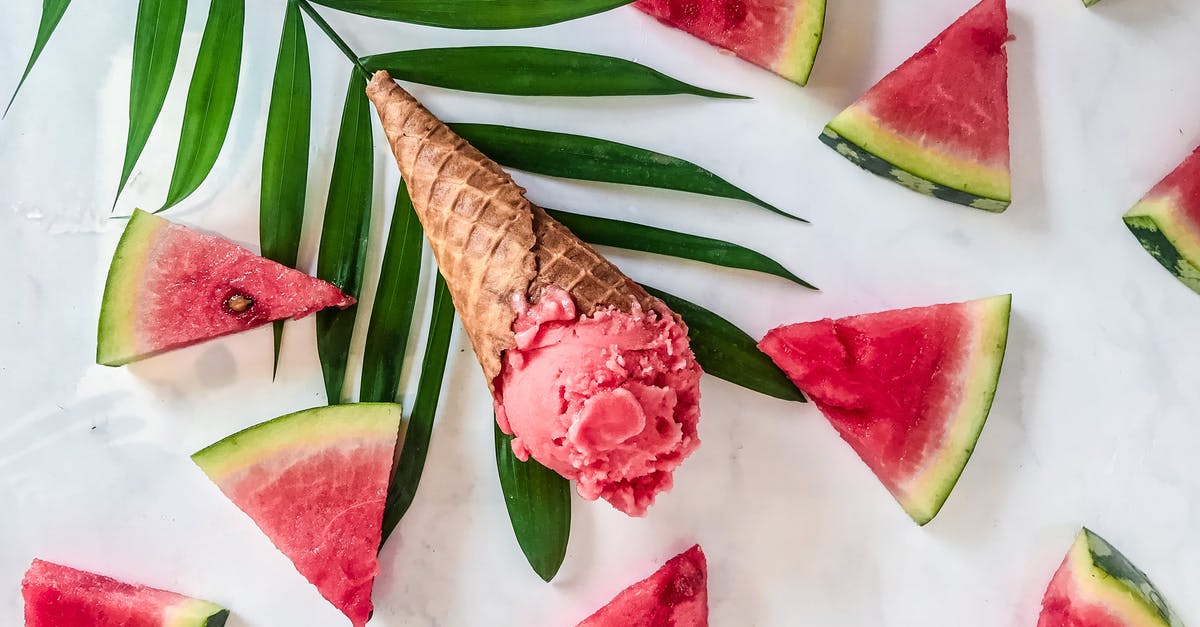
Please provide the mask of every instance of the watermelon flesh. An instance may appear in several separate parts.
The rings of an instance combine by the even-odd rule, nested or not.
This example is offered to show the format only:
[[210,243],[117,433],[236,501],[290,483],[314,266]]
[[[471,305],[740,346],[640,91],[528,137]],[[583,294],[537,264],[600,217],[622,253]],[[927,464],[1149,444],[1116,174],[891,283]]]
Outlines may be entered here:
[[634,6],[665,24],[688,33],[709,43],[732,52],[741,58],[778,74],[801,85],[807,84],[822,37],[825,13],[825,0],[639,0]]
[[1003,211],[1011,203],[1007,53],[1004,46],[1010,40],[1006,0],[983,0],[880,82],[828,124],[820,139],[845,157],[872,172],[928,195],[990,211]]
[[1145,574],[1100,536],[1085,528],[1080,533],[1049,585],[1044,597],[1037,627],[1182,627],[1182,624],[1166,603],[1162,595]]
[[328,307],[348,308],[356,301],[333,285],[261,257],[229,241],[173,224],[162,218],[140,210],[131,217],[112,260],[104,294],[99,323],[97,362],[104,365],[120,366],[168,351],[288,318],[300,318]]
[[814,403],[917,523],[924,526],[940,511],[972,453],[992,404],[1006,346],[1011,300],[1009,295],[974,301],[899,310],[783,326],[769,332],[758,345]]
[[580,623],[576,627],[708,627],[707,563],[703,551],[696,545],[670,560],[651,576],[625,589],[608,604]]
[[212,603],[163,590],[123,582],[107,577],[40,560],[35,559],[22,580],[22,593],[25,604],[25,627],[223,627],[229,614],[226,610]]
[[1200,148],[1197,148],[1181,165],[1159,183],[1134,207],[1124,217],[1125,223],[1149,253],[1184,284],[1200,294]]
[[235,505],[244,511],[330,603],[346,614],[355,627],[363,627],[372,613],[371,590],[379,568],[377,556],[381,541],[383,516],[401,416],[399,405],[370,403],[323,407],[284,416],[235,434],[193,455],[193,460]]

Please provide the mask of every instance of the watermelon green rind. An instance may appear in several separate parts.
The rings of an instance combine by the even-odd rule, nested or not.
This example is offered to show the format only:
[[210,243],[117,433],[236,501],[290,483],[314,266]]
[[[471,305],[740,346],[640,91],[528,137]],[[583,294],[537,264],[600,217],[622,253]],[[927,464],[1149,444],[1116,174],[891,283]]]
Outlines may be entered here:
[[358,403],[314,408],[285,415],[251,427],[227,437],[193,454],[192,459],[214,482],[220,484],[224,478],[284,451],[310,448],[329,442],[348,439],[396,438],[402,414],[400,405],[389,403]]
[[[1182,627],[1182,623],[1166,603],[1162,594],[1146,575],[1119,551],[1096,533],[1084,527],[1078,535],[1047,593],[1048,599],[1053,593],[1070,595],[1072,606],[1099,607],[1125,624],[1137,627]],[[1069,578],[1069,590],[1054,590],[1065,570]]]
[[1123,216],[1125,223],[1149,254],[1188,287],[1200,294],[1200,235],[1188,221],[1182,210],[1171,197],[1145,198]]
[[811,0],[795,16],[791,35],[779,60],[776,70],[780,75],[802,86],[806,85],[810,77],[822,39],[826,12],[826,0]]
[[221,610],[207,617],[204,627],[225,627],[228,618],[230,614],[229,610]]
[[891,180],[912,190],[943,200],[991,212],[1003,212],[1011,203],[1011,181],[1007,171],[962,160],[921,147],[891,132],[866,112],[853,105],[840,114],[825,127],[820,137],[821,141],[855,164],[872,173]]
[[932,454],[932,461],[900,487],[900,493],[895,496],[910,517],[920,525],[925,525],[937,515],[960,478],[975,448],[990,411],[996,392],[1006,350],[1011,312],[1011,295],[1003,295],[977,301],[971,304],[977,308],[975,334],[969,365],[964,369],[963,378],[966,383],[961,402],[953,418],[949,420],[946,434],[941,443],[941,450]]
[[161,230],[170,224],[164,219],[144,211],[136,210],[130,219],[121,237],[108,272],[101,308],[98,331],[97,363],[108,366],[122,366],[137,360],[136,313],[139,293],[150,254]]

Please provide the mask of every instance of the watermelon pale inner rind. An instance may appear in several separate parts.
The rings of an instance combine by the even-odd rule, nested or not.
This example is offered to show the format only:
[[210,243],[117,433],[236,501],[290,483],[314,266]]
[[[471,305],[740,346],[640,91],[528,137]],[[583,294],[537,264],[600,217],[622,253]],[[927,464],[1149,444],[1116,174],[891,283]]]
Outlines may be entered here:
[[962,370],[964,385],[962,400],[950,421],[939,450],[931,454],[930,460],[923,469],[898,488],[900,492],[897,497],[901,505],[914,521],[923,526],[936,516],[953,490],[973,452],[989,414],[995,395],[1006,350],[1011,310],[1011,294],[976,301],[972,304],[977,310],[977,323],[969,360]]
[[132,216],[121,237],[108,272],[101,308],[98,331],[97,362],[109,366],[122,366],[136,360],[137,347],[136,324],[138,317],[136,310],[140,303],[138,297],[151,251],[161,230],[168,226],[166,221],[145,212],[137,211]]
[[1169,196],[1150,197],[1138,203],[1124,217],[1124,222],[1147,251],[1169,271],[1194,292],[1200,293],[1200,233],[1186,214],[1175,197]]
[[228,610],[218,608],[212,604],[204,601],[192,600],[171,610],[168,619],[164,621],[164,627],[224,627],[230,614]]
[[1097,534],[1085,528],[1079,534],[1047,590],[1039,627],[1057,627],[1072,619],[1077,621],[1096,616],[1095,621],[1105,620],[1130,627],[1183,627],[1167,605],[1162,595],[1145,574],[1116,549]]
[[1007,170],[960,158],[917,143],[890,130],[868,111],[855,104],[842,112],[825,127],[820,139],[844,157],[870,172],[892,180],[915,191],[941,199],[992,212],[1003,212],[1011,204],[1011,180]]
[[826,10],[826,0],[808,0],[797,11],[790,34],[775,70],[778,74],[801,85],[806,85],[810,77],[822,39]]
[[192,455],[192,459],[216,483],[220,484],[224,478],[290,451],[307,449],[342,440],[396,438],[401,419],[400,406],[389,403],[361,403],[315,408],[293,413],[256,425],[234,434]]

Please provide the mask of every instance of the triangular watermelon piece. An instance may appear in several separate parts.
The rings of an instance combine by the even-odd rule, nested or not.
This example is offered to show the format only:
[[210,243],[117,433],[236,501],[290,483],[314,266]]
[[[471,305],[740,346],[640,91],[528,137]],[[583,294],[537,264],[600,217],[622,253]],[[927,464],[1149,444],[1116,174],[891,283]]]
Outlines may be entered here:
[[22,580],[26,627],[223,627],[230,612],[212,603],[163,590],[123,582],[107,577],[40,560],[35,559]]
[[990,211],[1001,212],[1011,203],[1009,135],[1008,69],[1005,45],[1010,40],[1006,0],[983,0],[829,123],[820,139],[860,167],[917,191],[949,201]]
[[1123,216],[1125,223],[1149,253],[1189,288],[1200,294],[1200,148],[1198,148],[1176,169],[1159,183],[1135,206]]
[[769,332],[758,345],[810,398],[918,524],[924,525],[938,513],[954,486],[973,451],[992,404],[1006,347],[1011,299],[1008,295],[969,302],[899,310],[783,326]]
[[1104,539],[1085,528],[1080,533],[1049,585],[1044,597],[1037,627],[1182,627],[1182,623],[1165,602],[1164,597],[1144,573]]
[[822,38],[827,0],[639,0],[634,6],[665,24],[683,31],[709,43],[732,52],[739,57],[802,85],[807,84]]
[[328,307],[348,308],[356,301],[333,285],[254,254],[244,248],[219,237],[203,234],[140,210],[131,217],[112,260],[103,297],[98,334],[97,363],[116,367],[167,351],[288,318],[300,318]]
[[244,430],[193,455],[193,460],[232,502],[245,512],[327,600],[348,616],[355,627],[365,625],[372,611],[371,590],[379,569],[377,554],[380,545],[384,510],[401,416],[399,404],[352,404],[318,408],[287,415]]
[[703,551],[696,545],[670,560],[651,576],[626,588],[604,607],[580,623],[577,627],[708,627],[707,563]]

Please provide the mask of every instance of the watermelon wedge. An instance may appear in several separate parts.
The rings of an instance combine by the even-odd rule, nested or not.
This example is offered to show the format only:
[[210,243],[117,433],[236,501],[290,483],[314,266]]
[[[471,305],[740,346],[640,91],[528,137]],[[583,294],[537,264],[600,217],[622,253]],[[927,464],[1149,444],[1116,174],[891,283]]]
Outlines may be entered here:
[[1180,166],[1160,182],[1136,205],[1124,217],[1125,223],[1149,253],[1189,288],[1200,294],[1200,148],[1197,148]]
[[111,263],[102,302],[98,333],[97,362],[103,365],[120,366],[164,352],[287,318],[300,318],[328,307],[347,308],[356,301],[333,285],[261,257],[225,239],[200,233],[140,210],[130,218]]
[[1097,534],[1084,528],[1077,537],[1069,552],[1051,581],[1044,597],[1037,627],[1182,627],[1182,623],[1166,604],[1162,595],[1142,571],[1137,568],[1123,555]]
[[212,603],[163,590],[123,582],[107,577],[36,559],[26,573],[22,582],[22,593],[25,604],[25,627],[223,627],[229,615],[228,611]]
[[989,211],[1002,212],[1011,203],[1006,43],[1009,39],[1006,0],[983,0],[829,123],[820,139],[852,162],[869,171],[927,195]]
[[801,85],[807,84],[822,38],[826,0],[639,0],[634,6],[665,24],[688,33],[711,44],[730,51],[739,57]]
[[923,526],[937,515],[955,485],[973,451],[992,404],[1005,351],[1012,297],[1006,295],[969,302],[898,310],[784,326],[770,331],[758,345],[814,403],[882,482],[914,521]]
[[353,404],[318,408],[287,415],[239,432],[191,456],[195,462],[234,504],[244,511],[328,601],[344,613],[356,627],[364,626],[372,613],[371,590],[379,569],[377,554],[381,541],[382,521],[401,415],[400,406],[392,404]]
[[626,588],[604,607],[580,623],[576,627],[708,627],[707,563],[703,551],[696,545],[670,560],[651,576]]

